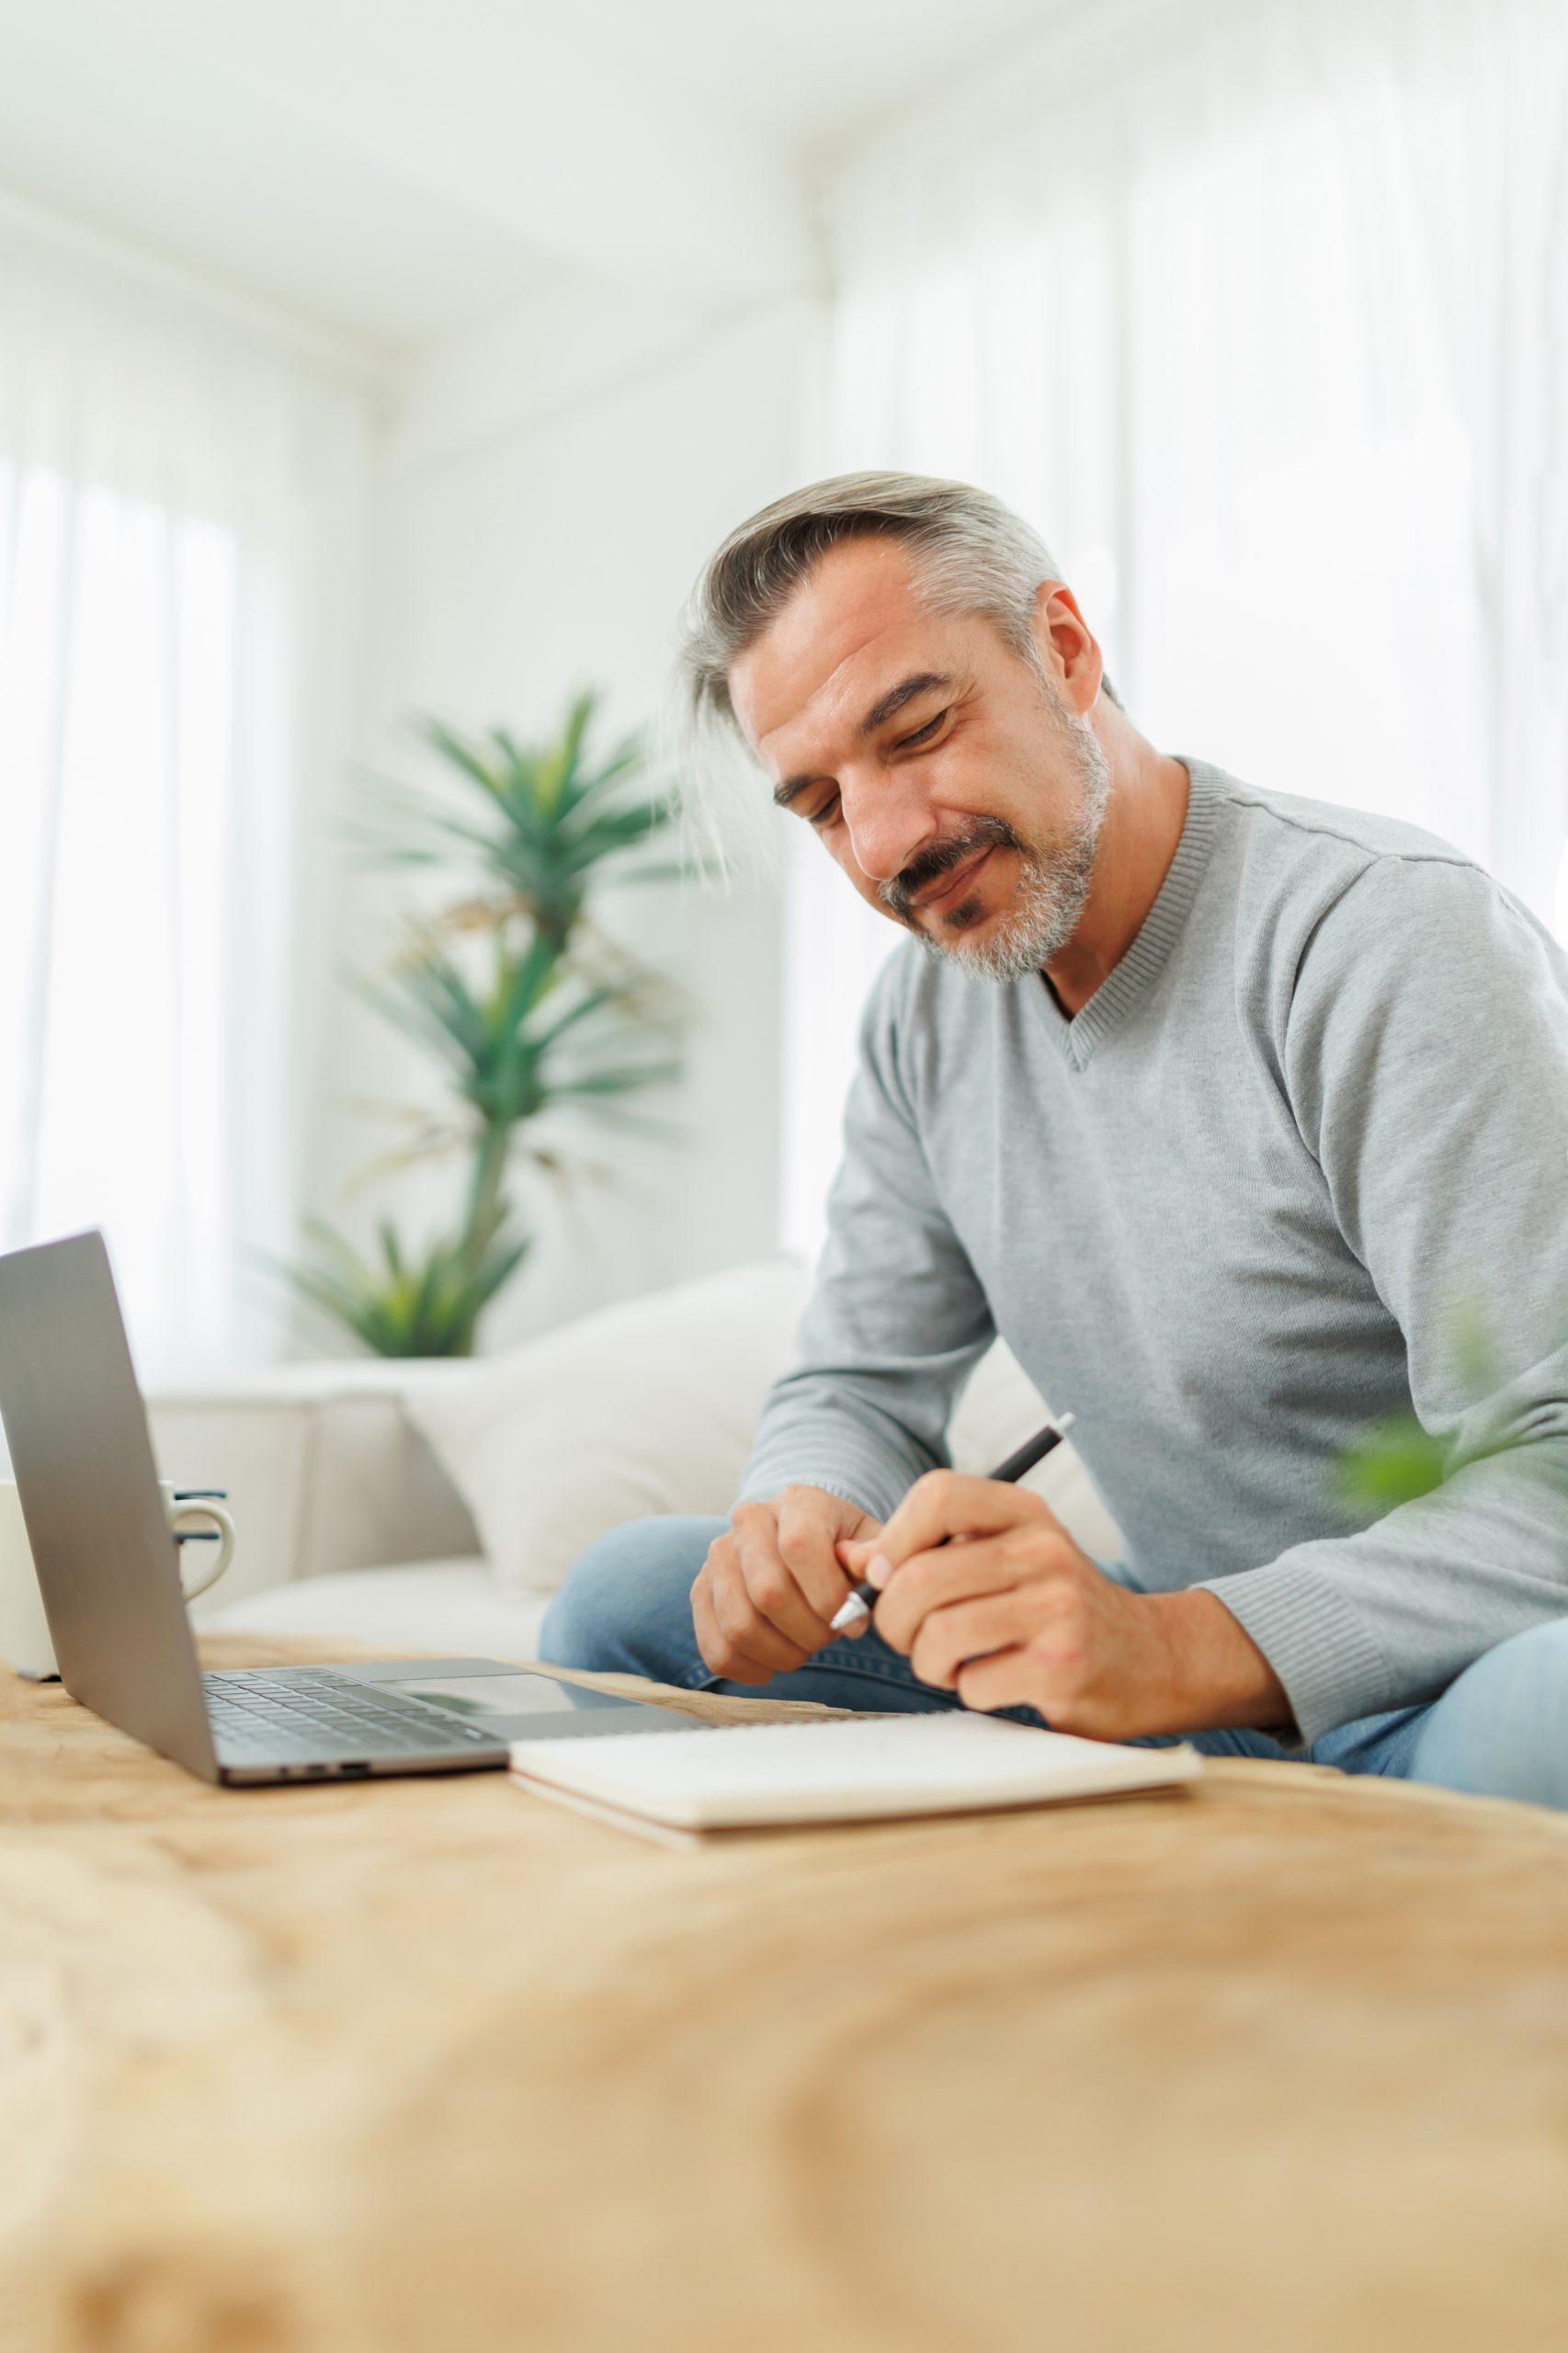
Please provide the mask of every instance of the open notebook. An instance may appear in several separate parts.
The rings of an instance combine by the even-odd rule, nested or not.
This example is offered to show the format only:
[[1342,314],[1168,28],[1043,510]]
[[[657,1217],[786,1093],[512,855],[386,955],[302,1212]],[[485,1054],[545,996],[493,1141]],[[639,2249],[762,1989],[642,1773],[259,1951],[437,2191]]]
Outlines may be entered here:
[[510,1749],[513,1776],[524,1788],[664,1843],[694,1845],[703,1834],[759,1826],[852,1821],[1037,1805],[1193,1781],[1203,1761],[1189,1745],[1151,1748],[1106,1744],[1046,1732],[976,1713],[957,1711],[773,1722],[563,1741],[519,1741]]

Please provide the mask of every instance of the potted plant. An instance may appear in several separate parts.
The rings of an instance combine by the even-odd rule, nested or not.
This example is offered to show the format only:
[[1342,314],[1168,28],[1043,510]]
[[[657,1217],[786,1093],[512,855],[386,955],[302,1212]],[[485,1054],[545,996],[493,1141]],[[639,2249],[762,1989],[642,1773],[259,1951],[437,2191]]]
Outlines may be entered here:
[[416,930],[384,981],[352,983],[379,1013],[434,1055],[453,1099],[449,1117],[417,1115],[412,1142],[373,1165],[371,1176],[455,1149],[468,1161],[461,1201],[450,1227],[416,1245],[387,1215],[378,1222],[376,1252],[365,1256],[322,1218],[305,1221],[311,1257],[285,1271],[301,1296],[376,1353],[390,1357],[472,1355],[481,1318],[530,1248],[514,1183],[523,1163],[560,1171],[561,1152],[541,1139],[540,1121],[570,1107],[606,1119],[633,1119],[628,1100],[678,1075],[672,997],[651,972],[609,942],[595,920],[591,903],[600,884],[664,881],[681,870],[642,855],[673,821],[668,802],[639,787],[645,762],[641,738],[631,735],[597,758],[589,747],[598,698],[587,691],[574,698],[553,738],[524,745],[501,726],[472,736],[428,717],[415,724],[467,790],[467,805],[381,780],[376,824],[358,835],[372,865],[450,871],[463,885],[460,895]]

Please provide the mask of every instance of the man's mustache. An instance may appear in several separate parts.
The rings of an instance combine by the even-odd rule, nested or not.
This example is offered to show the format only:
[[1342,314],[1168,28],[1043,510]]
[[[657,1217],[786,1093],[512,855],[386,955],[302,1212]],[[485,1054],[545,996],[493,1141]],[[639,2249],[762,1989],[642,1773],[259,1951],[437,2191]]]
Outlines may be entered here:
[[879,886],[878,897],[895,915],[907,922],[914,909],[914,901],[944,876],[983,850],[998,847],[1022,851],[1026,847],[1012,826],[1000,817],[981,817],[962,834],[929,846],[891,881]]

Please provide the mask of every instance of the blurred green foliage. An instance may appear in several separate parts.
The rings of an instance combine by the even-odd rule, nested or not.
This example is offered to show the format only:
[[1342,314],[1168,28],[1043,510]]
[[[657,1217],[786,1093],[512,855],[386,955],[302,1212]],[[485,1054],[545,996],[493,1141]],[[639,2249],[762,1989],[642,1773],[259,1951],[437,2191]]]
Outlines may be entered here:
[[[1413,1413],[1388,1416],[1371,1425],[1335,1465],[1334,1483],[1339,1500],[1357,1517],[1378,1516],[1436,1490],[1445,1482],[1452,1466],[1450,1444],[1433,1436]],[[1453,1308],[1449,1315],[1450,1347],[1465,1393],[1479,1399],[1498,1387],[1501,1378],[1484,1314],[1478,1302],[1465,1298]]]
[[1335,1486],[1341,1500],[1360,1513],[1365,1506],[1380,1515],[1437,1489],[1447,1476],[1448,1448],[1427,1432],[1413,1414],[1388,1417],[1372,1425],[1341,1458],[1336,1467]]

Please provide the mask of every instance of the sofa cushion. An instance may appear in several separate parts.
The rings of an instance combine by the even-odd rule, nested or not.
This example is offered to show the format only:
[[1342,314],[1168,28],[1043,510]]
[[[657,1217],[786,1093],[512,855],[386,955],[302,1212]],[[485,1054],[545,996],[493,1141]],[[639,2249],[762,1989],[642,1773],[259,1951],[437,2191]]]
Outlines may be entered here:
[[483,1559],[468,1557],[367,1568],[279,1586],[212,1612],[203,1631],[282,1638],[307,1637],[441,1656],[483,1655],[525,1660],[538,1656],[538,1632],[549,1602],[545,1597],[520,1597],[502,1592]]
[[[956,1470],[983,1476],[1038,1430],[1051,1411],[1003,1341],[997,1341],[980,1360],[958,1404],[949,1432],[949,1453]],[[1092,1558],[1108,1563],[1119,1560],[1124,1550],[1121,1536],[1070,1440],[1061,1445],[1020,1483],[1042,1495],[1074,1538]]]
[[800,1264],[780,1259],[744,1267],[605,1310],[488,1360],[462,1380],[408,1394],[406,1408],[467,1504],[486,1555],[502,1585],[514,1593],[552,1592],[586,1545],[629,1519],[679,1511],[726,1516],[733,1505],[767,1391],[789,1362],[809,1279]]

